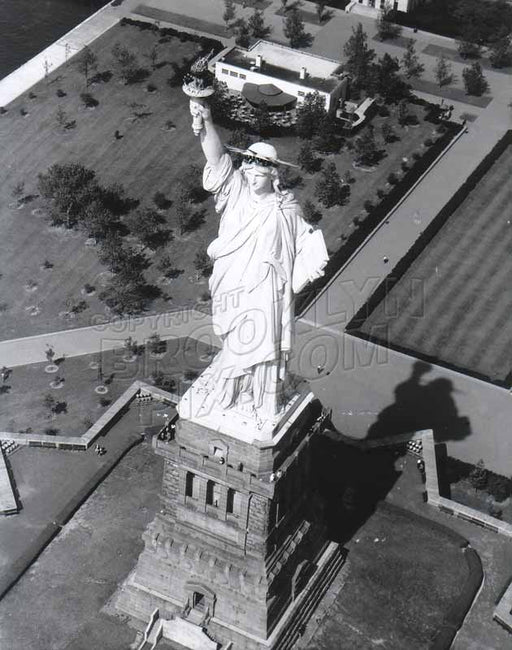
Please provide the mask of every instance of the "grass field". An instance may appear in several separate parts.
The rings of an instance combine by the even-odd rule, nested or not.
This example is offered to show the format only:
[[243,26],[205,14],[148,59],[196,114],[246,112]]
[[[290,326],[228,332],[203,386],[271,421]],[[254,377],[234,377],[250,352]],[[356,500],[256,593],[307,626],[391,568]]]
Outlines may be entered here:
[[437,529],[432,529],[426,519],[414,519],[405,511],[387,508],[384,503],[349,543],[349,562],[347,578],[336,599],[321,622],[318,631],[308,645],[308,650],[367,650],[373,647],[392,648],[396,650],[425,650],[432,647],[432,639],[450,609],[461,593],[468,571],[461,549],[454,541]]
[[510,174],[512,166],[512,147],[509,146],[412,264],[398,282],[364,322],[361,331],[367,335],[377,326],[387,325],[389,343],[487,377],[492,381],[509,383],[512,366],[511,348],[512,340],[510,276],[512,271],[512,228]]
[[[81,436],[136,379],[151,383],[153,371],[159,370],[176,381],[176,393],[186,390],[190,384],[185,381],[185,371],[201,372],[209,363],[209,349],[203,344],[191,339],[175,339],[168,342],[166,354],[156,357],[147,351],[128,363],[123,360],[124,349],[102,352],[103,381],[108,389],[108,394],[100,395],[93,390],[101,383],[98,377],[98,370],[89,366],[92,361],[97,361],[98,355],[87,355],[69,358],[60,362],[58,373],[50,374],[45,372],[46,363],[32,364],[15,368],[3,387],[4,391],[0,396],[1,403],[0,430],[14,432],[31,428],[33,433],[44,433],[47,428],[57,429],[57,435]],[[65,403],[66,407],[61,413],[52,415],[42,402],[46,394],[51,394],[57,401]],[[57,375],[64,380],[63,388],[54,389],[50,385]],[[108,401],[100,404],[101,397]]]
[[[8,112],[0,116],[0,133],[3,145],[0,155],[0,287],[0,339],[37,334],[91,324],[91,316],[110,318],[110,312],[97,297],[108,281],[108,274],[98,261],[94,246],[87,246],[85,235],[79,232],[50,227],[45,220],[43,202],[37,195],[37,176],[53,163],[79,162],[95,170],[101,184],[122,183],[130,197],[148,206],[156,190],[172,199],[174,187],[190,163],[203,164],[199,143],[192,133],[187,99],[179,87],[171,88],[167,83],[174,66],[196,56],[199,45],[173,37],[158,46],[158,64],[153,71],[147,56],[160,37],[158,33],[127,25],[114,27],[93,44],[101,72],[114,71],[111,49],[117,41],[137,54],[150,76],[142,83],[126,85],[114,74],[110,81],[93,85],[88,89],[100,103],[94,110],[84,108],[79,96],[85,89],[85,80],[72,61],[56,71],[8,107]],[[334,161],[340,174],[350,170],[355,178],[347,204],[324,210],[320,224],[332,253],[358,224],[366,198],[376,203],[376,188],[384,189],[389,171],[400,172],[402,158],[423,150],[422,143],[433,132],[433,125],[422,120],[422,107],[412,107],[420,119],[418,128],[397,129],[398,139],[386,147],[386,154],[373,173],[352,169],[353,154],[345,148],[339,154],[326,158]],[[206,280],[197,281],[193,265],[195,252],[215,238],[218,221],[211,198],[197,207],[204,210],[204,223],[196,231],[180,236],[172,206],[165,214],[168,224],[174,233],[174,240],[151,256],[152,263],[146,274],[149,282],[160,287],[163,294],[150,305],[152,313],[194,304],[207,288]],[[275,141],[281,158],[295,161],[300,143],[295,137],[284,137]],[[169,254],[180,273],[174,280],[164,282],[155,265],[164,254]],[[313,195],[316,176],[304,174],[300,185],[294,190],[301,202]],[[20,182],[25,182],[25,194],[36,197],[19,209],[13,208],[12,188]],[[58,126],[56,117],[59,107],[64,110],[69,121],[76,121],[76,128],[64,130]],[[383,120],[396,125],[396,114],[386,117],[377,117],[373,120],[378,137]],[[87,304],[82,312],[69,316],[70,308],[84,299]],[[97,288],[91,296],[82,295],[85,282]],[[149,81],[157,87],[157,92],[148,93],[145,88]],[[177,127],[169,132],[163,129],[169,119]],[[122,139],[114,139],[116,129],[121,133]],[[58,88],[67,95],[57,98]],[[54,266],[44,269],[45,260]]]

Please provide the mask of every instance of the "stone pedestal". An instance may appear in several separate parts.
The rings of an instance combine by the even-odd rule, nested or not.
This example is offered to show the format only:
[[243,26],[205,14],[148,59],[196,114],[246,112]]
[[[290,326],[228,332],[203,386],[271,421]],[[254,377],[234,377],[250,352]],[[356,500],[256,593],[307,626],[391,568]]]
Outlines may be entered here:
[[200,627],[219,644],[233,643],[233,649],[289,648],[296,638],[298,628],[305,623],[342,562],[338,546],[327,541],[322,526],[315,522],[310,476],[310,443],[321,423],[321,408],[308,391],[294,396],[278,423],[263,428],[249,418],[243,424],[243,415],[230,418],[230,412],[185,413],[186,396],[178,408],[181,416],[171,428],[174,437],[168,440],[154,439],[154,450],[164,458],[164,473],[161,493],[162,509],[144,533],[145,547],[134,570],[115,597],[116,610],[146,622],[157,607],[163,619],[181,618]]

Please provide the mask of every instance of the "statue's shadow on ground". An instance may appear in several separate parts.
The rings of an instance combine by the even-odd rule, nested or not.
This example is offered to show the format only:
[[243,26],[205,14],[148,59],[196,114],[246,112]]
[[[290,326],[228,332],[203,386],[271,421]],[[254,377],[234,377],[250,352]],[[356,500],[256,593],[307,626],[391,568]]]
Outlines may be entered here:
[[[379,502],[385,499],[401,474],[396,468],[398,458],[406,453],[406,443],[370,449],[348,443],[335,431],[317,437],[313,448],[312,473],[330,538],[341,543],[347,542],[374,512]],[[433,367],[423,362],[415,362],[409,379],[397,385],[394,391],[394,402],[383,409],[369,429],[367,439],[385,438],[432,428],[437,443],[464,439],[471,434],[469,418],[459,415],[453,396],[454,390],[452,382],[444,377],[425,381],[425,376]]]

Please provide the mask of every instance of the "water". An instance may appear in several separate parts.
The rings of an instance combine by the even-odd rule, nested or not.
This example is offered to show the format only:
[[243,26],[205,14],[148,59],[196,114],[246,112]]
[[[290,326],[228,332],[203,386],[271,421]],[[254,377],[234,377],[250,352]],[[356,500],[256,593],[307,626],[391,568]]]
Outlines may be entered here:
[[24,63],[67,32],[101,7],[107,4],[107,0],[0,0],[0,79]]

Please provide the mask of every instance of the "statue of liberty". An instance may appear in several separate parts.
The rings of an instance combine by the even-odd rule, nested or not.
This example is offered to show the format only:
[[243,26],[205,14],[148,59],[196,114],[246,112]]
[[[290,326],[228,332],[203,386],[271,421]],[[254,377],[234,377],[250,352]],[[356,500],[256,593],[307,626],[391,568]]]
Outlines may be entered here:
[[190,99],[194,132],[199,135],[206,162],[203,179],[204,188],[214,195],[216,211],[220,216],[218,236],[208,247],[207,252],[213,263],[213,271],[209,281],[212,303],[213,327],[222,340],[222,349],[205,373],[209,378],[209,389],[215,400],[216,408],[252,412],[260,421],[274,419],[283,407],[281,397],[287,362],[291,351],[294,320],[294,295],[310,282],[321,276],[328,259],[321,230],[316,231],[303,219],[301,209],[291,192],[280,190],[278,167],[289,164],[278,159],[275,147],[265,142],[255,143],[242,153],[243,160],[240,169],[236,168],[213,123],[210,110],[204,99]]

